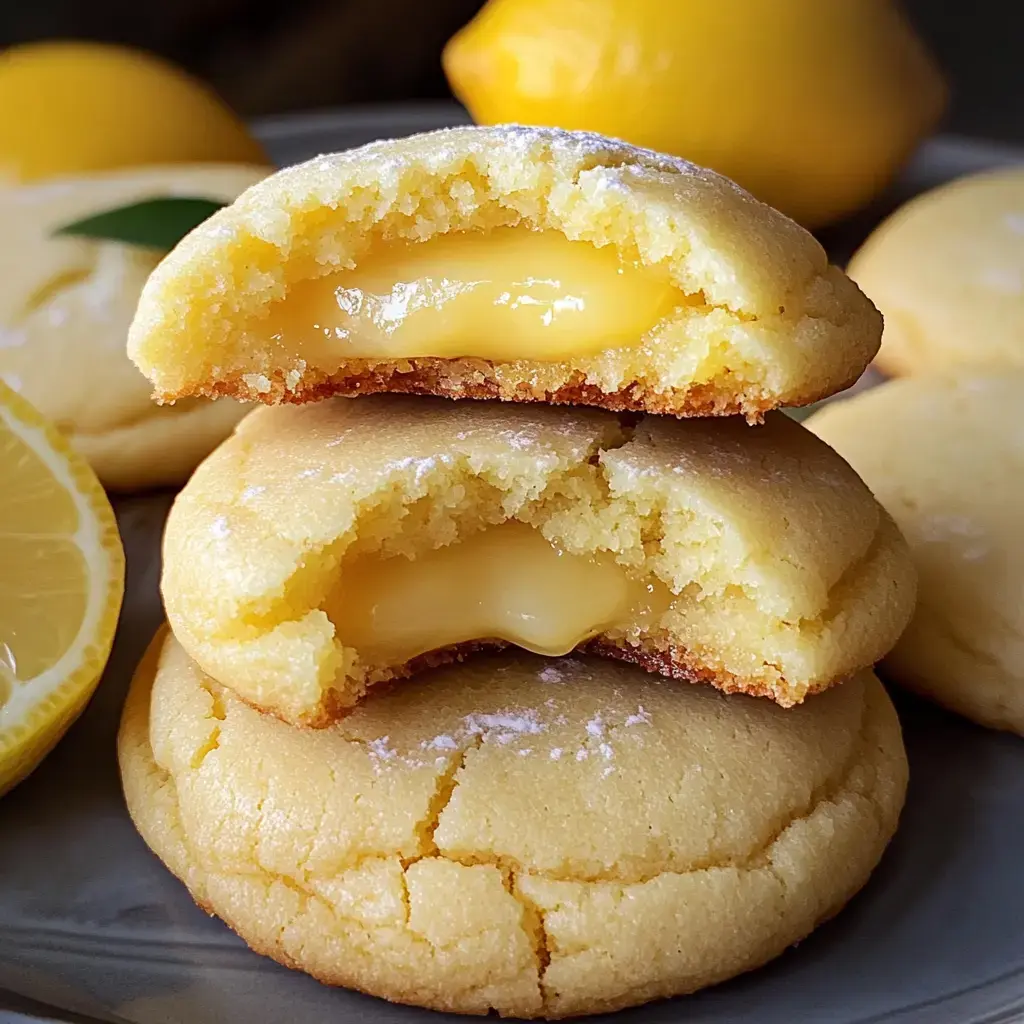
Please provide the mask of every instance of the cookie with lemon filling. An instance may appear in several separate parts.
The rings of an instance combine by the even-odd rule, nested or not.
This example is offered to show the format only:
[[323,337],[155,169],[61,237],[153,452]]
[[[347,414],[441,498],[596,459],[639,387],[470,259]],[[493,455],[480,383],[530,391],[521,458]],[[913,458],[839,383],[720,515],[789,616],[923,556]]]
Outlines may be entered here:
[[607,1011],[695,990],[765,963],[833,914],[863,885],[893,834],[906,791],[907,767],[897,716],[879,681],[868,671],[793,711],[704,688],[676,689],[670,682],[626,666],[596,660],[493,656],[433,671],[417,681],[372,695],[343,721],[324,731],[296,730],[242,704],[200,671],[173,639],[150,650],[133,683],[120,730],[119,755],[127,806],[144,839],[205,909],[225,919],[255,950],[325,981],[400,1002],[457,1012],[552,1018]]
[[685,416],[742,413],[753,421],[777,406],[806,404],[844,388],[857,378],[878,348],[882,322],[875,309],[806,231],[719,175],[676,159],[588,133],[503,126],[458,128],[375,144],[282,171],[197,228],[157,269],[144,292],[130,336],[129,353],[165,400],[197,395],[226,395],[274,403],[385,391],[596,405]]
[[680,678],[767,696],[787,706],[870,664],[891,648],[911,614],[915,586],[907,548],[892,521],[841,457],[781,413],[754,429],[739,420],[625,419],[601,410],[378,396],[257,410],[198,470],[175,502],[165,534],[162,590],[169,619],[182,644],[207,672],[254,704],[298,723],[323,724],[355,702],[369,686],[489,643],[513,643],[546,655],[561,655],[581,645]]

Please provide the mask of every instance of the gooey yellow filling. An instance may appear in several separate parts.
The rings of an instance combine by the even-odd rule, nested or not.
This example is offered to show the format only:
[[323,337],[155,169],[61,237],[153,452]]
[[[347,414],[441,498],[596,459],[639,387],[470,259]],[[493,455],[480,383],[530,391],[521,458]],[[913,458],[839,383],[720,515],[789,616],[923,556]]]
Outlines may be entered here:
[[364,662],[395,665],[432,650],[472,640],[501,639],[545,656],[565,655],[580,643],[615,626],[643,622],[663,612],[671,600],[671,594],[661,582],[635,579],[606,554],[587,556],[571,554],[549,543],[538,531],[522,523],[510,522],[483,530],[458,543],[432,551],[414,559],[365,555],[343,562],[338,583],[323,609],[335,625],[337,640],[356,650]]
[[570,241],[559,232],[509,227],[485,232],[443,234],[422,242],[386,242],[362,256],[357,267],[296,284],[270,312],[269,333],[288,347],[308,352],[326,347],[345,358],[475,357],[499,361],[522,359],[552,361],[638,343],[642,336],[677,305],[693,301],[672,285],[665,267],[648,267],[621,258],[614,246],[596,247],[586,242]]

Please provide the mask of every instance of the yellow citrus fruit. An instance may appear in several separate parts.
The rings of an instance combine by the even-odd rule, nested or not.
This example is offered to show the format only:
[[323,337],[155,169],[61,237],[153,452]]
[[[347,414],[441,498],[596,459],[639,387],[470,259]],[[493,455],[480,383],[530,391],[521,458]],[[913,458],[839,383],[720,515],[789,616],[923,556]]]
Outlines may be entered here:
[[86,705],[105,666],[113,640],[124,586],[124,555],[111,505],[90,466],[30,404],[0,383],[0,709],[0,795],[26,776],[55,744]]
[[475,19],[450,41],[442,58],[452,88],[479,123],[516,122],[595,131],[686,158],[726,174],[769,203],[811,227],[831,222],[863,205],[890,179],[924,133],[930,130],[944,107],[946,92],[940,73],[892,0],[673,0],[490,0]]
[[211,90],[174,66],[154,56],[116,46],[95,43],[49,42],[13,47],[0,54],[0,177],[23,181],[135,166],[191,162],[219,162],[266,163],[268,158],[241,121]]

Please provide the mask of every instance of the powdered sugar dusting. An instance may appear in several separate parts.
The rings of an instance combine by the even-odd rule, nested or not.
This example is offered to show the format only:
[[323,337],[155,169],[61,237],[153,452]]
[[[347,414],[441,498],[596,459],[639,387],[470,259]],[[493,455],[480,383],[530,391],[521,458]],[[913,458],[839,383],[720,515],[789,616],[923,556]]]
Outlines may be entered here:
[[651,718],[650,713],[646,711],[642,705],[638,705],[637,712],[626,717],[623,724],[628,727],[636,726],[642,724],[651,724]]
[[22,346],[27,342],[27,333],[24,329],[18,328],[14,328],[0,327],[0,349],[9,348],[14,348]]
[[[580,763],[592,758],[599,758],[603,765],[600,774],[600,778],[606,778],[617,770],[613,765],[616,757],[616,749],[614,743],[615,730],[651,724],[651,714],[642,704],[638,704],[635,712],[624,716],[617,710],[605,709],[594,714],[583,726],[586,737],[574,754],[575,760]],[[553,750],[550,756],[552,760],[560,760],[564,751],[557,747],[557,755]],[[565,724],[565,717],[560,715],[560,723]],[[616,698],[622,695],[616,692]]]
[[509,448],[520,451],[528,451],[537,449],[542,443],[539,431],[534,427],[526,427],[517,429],[502,429],[498,435]]
[[538,678],[545,683],[551,684],[564,682],[564,673],[559,669],[553,666],[547,666],[538,673]]
[[211,536],[218,540],[222,540],[228,537],[231,532],[226,516],[219,515],[215,517],[210,526],[210,532]]
[[401,768],[412,769],[420,769],[431,767],[442,772],[449,762],[450,754],[458,749],[458,745],[454,738],[444,733],[429,740],[425,740],[420,743],[420,750],[426,754],[435,753],[437,756],[417,756],[413,754],[402,754],[391,744],[390,735],[380,736],[366,742],[366,748],[375,772]]
[[394,471],[414,470],[414,485],[420,485],[427,475],[435,471],[438,467],[452,464],[453,460],[452,456],[446,453],[426,456],[408,456],[390,463],[386,468]]
[[[540,162],[568,160],[593,165],[592,170],[613,170],[623,165],[641,171],[670,171],[706,180],[720,178],[716,174],[680,158],[660,153],[593,132],[511,124],[495,126],[461,126],[421,133],[401,140],[379,140],[346,152],[314,158],[307,163],[280,173],[284,177],[303,175],[313,170],[320,175],[336,175],[344,166],[365,166],[379,182],[394,178],[422,161],[434,173],[466,155],[486,158],[499,150],[507,159],[510,154]],[[420,151],[411,159],[410,149]]]
[[[547,731],[547,725],[541,721],[538,711],[533,708],[520,709],[516,708],[490,713],[472,713],[463,717],[460,728],[421,741],[418,749],[423,752],[446,752],[450,754],[470,745],[474,737],[480,737],[484,743],[493,743],[502,747],[515,747],[516,755],[526,757],[534,752],[534,746],[514,746],[526,737],[539,735]],[[449,761],[445,756],[426,759],[412,755],[401,756],[391,745],[389,736],[385,735],[367,742],[366,746],[376,771],[398,767],[421,768],[431,764],[440,769]]]
[[[408,753],[396,752],[386,735],[370,742],[366,745],[377,770],[408,768],[443,768],[468,749],[484,746],[493,752],[490,756],[526,758],[532,756],[551,762],[576,763],[587,777],[604,779],[623,770],[617,763],[625,753],[631,765],[644,743],[643,731],[637,728],[652,725],[652,713],[641,703],[630,706],[628,691],[608,689],[606,701],[592,707],[588,715],[568,714],[567,699],[575,703],[575,692],[560,690],[537,706],[514,704],[489,712],[475,711],[464,715],[435,735],[418,740],[418,748]],[[547,670],[557,673],[560,681],[577,678],[571,659],[560,659],[565,668],[548,665],[536,671],[538,677]],[[551,732],[550,747],[541,737]],[[587,663],[578,663],[581,671]]]
[[424,749],[441,750],[454,750],[458,748],[458,744],[452,736],[445,734],[441,734],[428,741],[424,741],[421,745]]
[[372,740],[368,743],[368,748],[373,757],[381,761],[393,761],[397,756],[397,751],[389,745],[389,736],[386,735]]
[[263,374],[243,374],[242,379],[245,385],[260,394],[265,394],[270,392],[272,388],[271,380]]
[[518,713],[483,714],[477,713],[465,716],[464,721],[467,732],[472,735],[482,735],[486,739],[493,735],[498,742],[507,743],[517,735],[536,735],[546,731],[547,726],[539,721],[538,712],[531,708]]

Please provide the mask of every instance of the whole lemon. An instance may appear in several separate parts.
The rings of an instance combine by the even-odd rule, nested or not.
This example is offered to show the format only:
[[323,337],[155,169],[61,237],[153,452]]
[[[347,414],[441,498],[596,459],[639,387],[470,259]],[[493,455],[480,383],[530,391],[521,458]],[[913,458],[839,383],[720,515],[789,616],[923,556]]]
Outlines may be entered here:
[[71,42],[50,42],[13,47],[0,54],[0,179],[26,181],[141,165],[200,162],[268,163],[267,156],[242,122],[211,90],[172,65],[154,56],[112,45]]
[[490,0],[476,18],[449,41],[442,60],[452,88],[478,122],[488,124],[510,121],[597,131],[715,168],[810,228],[829,223],[865,204],[882,188],[941,114],[947,96],[942,76],[892,0]]

